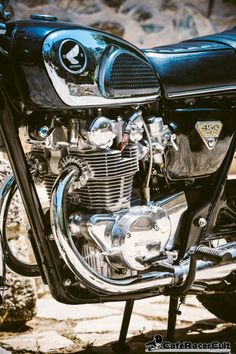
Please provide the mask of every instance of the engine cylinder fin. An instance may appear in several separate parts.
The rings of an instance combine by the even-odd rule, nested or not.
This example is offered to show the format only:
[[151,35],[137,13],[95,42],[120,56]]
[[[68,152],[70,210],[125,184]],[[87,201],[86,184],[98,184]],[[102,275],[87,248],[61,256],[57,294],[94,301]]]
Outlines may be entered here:
[[99,210],[105,210],[114,211],[123,208],[129,207],[132,193],[133,176],[138,170],[138,157],[137,146],[129,144],[122,153],[118,150],[103,150],[89,151],[76,154],[79,158],[87,163],[92,173],[92,178],[89,179],[86,185],[82,188],[77,190],[77,194],[79,199],[78,201],[80,205],[88,209]]
[[52,174],[47,174],[49,175],[45,176],[44,180],[44,184],[47,192],[48,197],[50,200],[52,188],[57,176]]

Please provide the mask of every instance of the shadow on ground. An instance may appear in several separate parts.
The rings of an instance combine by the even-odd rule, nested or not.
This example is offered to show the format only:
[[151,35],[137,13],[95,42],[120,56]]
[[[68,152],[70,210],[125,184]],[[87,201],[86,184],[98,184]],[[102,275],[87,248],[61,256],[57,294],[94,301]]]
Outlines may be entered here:
[[[184,328],[180,328],[176,330],[176,334],[175,341],[190,341],[196,343],[223,342],[229,342],[231,345],[231,354],[236,354],[236,325],[229,323],[224,322],[218,319],[209,319],[209,320],[196,321],[193,325]],[[153,331],[130,338],[127,341],[129,348],[124,350],[123,353],[138,354],[145,353],[145,343],[152,340],[155,335],[160,334],[164,339],[166,335],[166,331],[161,330],[157,332],[159,333]],[[76,352],[81,354],[98,353],[102,353],[106,354],[115,353],[112,349],[113,343],[109,343],[99,347],[92,347],[82,351]],[[119,350],[118,352],[120,353],[123,351]],[[181,353],[181,351],[177,351],[177,353]],[[205,354],[204,351],[201,353]]]

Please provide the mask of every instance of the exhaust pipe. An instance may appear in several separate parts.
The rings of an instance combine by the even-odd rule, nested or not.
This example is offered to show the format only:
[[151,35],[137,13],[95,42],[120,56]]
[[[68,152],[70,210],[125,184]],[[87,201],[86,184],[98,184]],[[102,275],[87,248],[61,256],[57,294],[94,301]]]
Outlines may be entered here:
[[[70,167],[62,172],[56,181],[52,193],[50,213],[52,232],[59,251],[65,262],[71,270],[81,281],[87,287],[102,295],[127,295],[136,294],[140,292],[150,291],[154,293],[164,287],[170,287],[179,286],[183,284],[189,273],[190,265],[190,259],[184,261],[178,266],[174,266],[174,273],[152,271],[136,276],[131,279],[117,280],[110,279],[99,274],[92,269],[84,260],[76,248],[70,235],[66,213],[66,198],[68,190],[72,182],[78,177],[79,173],[77,167]],[[196,264],[196,274],[194,282],[207,282],[216,280],[225,279],[236,267],[236,241],[217,248],[218,250],[225,251],[231,255],[229,263],[220,264],[210,261],[206,261],[198,260]],[[0,218],[2,221],[7,211],[8,198],[9,193],[13,193],[15,189],[15,181],[12,175],[6,181],[0,191]],[[3,224],[0,223],[0,230],[2,235]]]
[[[50,214],[51,226],[53,235],[60,254],[67,265],[71,270],[81,281],[85,286],[102,295],[129,295],[140,292],[160,290],[160,287],[166,286],[171,287],[183,284],[189,272],[190,266],[190,260],[185,260],[179,265],[174,267],[174,273],[151,271],[137,276],[130,279],[116,280],[105,277],[95,271],[86,263],[81,255],[76,248],[70,234],[66,212],[66,199],[68,190],[71,185],[79,176],[79,172],[76,167],[70,166],[63,171],[57,179],[52,190]],[[236,244],[230,243],[224,248],[220,246],[219,250],[227,250],[231,255],[230,260],[230,264],[225,264],[221,266],[212,261],[206,261],[198,260],[196,264],[197,275],[195,279],[198,280],[214,279],[221,268],[223,273],[222,278],[229,274],[236,266],[232,263],[236,262]]]

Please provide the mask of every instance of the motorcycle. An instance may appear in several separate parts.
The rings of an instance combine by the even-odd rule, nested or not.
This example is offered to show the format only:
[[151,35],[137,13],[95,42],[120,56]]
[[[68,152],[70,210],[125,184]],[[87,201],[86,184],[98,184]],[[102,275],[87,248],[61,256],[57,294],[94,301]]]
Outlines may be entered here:
[[[34,13],[29,20],[11,20],[6,1],[2,0],[0,8],[0,86],[0,148],[7,153],[13,173],[5,181],[0,192],[1,233],[0,286],[2,295],[7,285],[5,278],[5,265],[20,275],[30,277],[40,276],[49,287],[52,295],[56,300],[66,304],[78,304],[117,301],[127,301],[118,344],[124,347],[134,300],[161,295],[170,297],[167,339],[173,340],[178,307],[188,294],[194,294],[210,312],[227,321],[236,322],[236,181],[235,177],[236,121],[236,27],[221,33],[188,40],[177,44],[141,50],[122,39],[98,30],[60,21],[55,17]],[[24,262],[16,256],[9,245],[7,231],[7,220],[10,206],[19,190],[29,223],[25,237],[30,240],[36,261],[32,263]],[[35,188],[44,184],[48,197],[48,206],[44,207],[40,195]],[[23,126],[27,140],[22,144],[18,132]]]

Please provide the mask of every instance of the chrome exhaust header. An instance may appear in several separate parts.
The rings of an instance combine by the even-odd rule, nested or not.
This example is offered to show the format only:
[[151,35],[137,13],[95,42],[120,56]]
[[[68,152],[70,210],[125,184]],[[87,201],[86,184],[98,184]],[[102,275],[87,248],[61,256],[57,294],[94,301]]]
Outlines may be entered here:
[[[86,287],[101,295],[129,295],[140,292],[151,291],[154,293],[162,292],[163,287],[172,287],[183,284],[189,272],[190,266],[190,259],[184,261],[179,265],[174,267],[174,273],[164,272],[150,271],[144,274],[140,274],[132,278],[119,280],[106,277],[98,273],[87,264],[75,246],[70,233],[68,222],[68,218],[66,214],[66,201],[67,193],[71,185],[79,176],[79,172],[76,167],[70,166],[63,171],[57,179],[53,187],[51,199],[50,216],[52,233],[60,254],[67,265]],[[197,275],[196,280],[203,280],[206,278],[210,279],[214,278],[216,273],[215,269],[222,269],[224,276],[230,273],[230,271],[236,268],[234,264],[236,261],[236,243],[232,243],[226,246],[227,251],[231,253],[231,257],[230,264],[226,264],[222,265],[216,264],[212,261],[206,261],[198,260],[196,264]],[[225,250],[221,246],[220,250]]]

